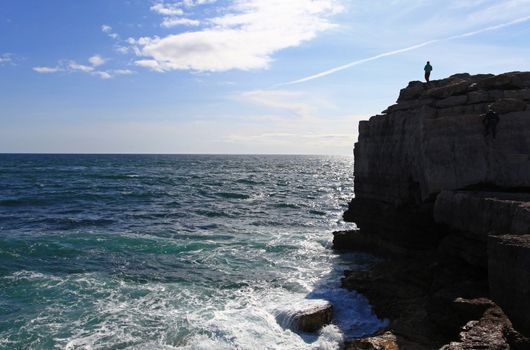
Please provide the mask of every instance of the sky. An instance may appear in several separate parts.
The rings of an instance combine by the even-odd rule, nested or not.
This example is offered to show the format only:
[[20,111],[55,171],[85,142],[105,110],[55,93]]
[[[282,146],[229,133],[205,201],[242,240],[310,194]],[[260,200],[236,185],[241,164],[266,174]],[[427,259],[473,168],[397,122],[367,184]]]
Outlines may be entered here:
[[500,73],[510,71],[530,71],[530,0],[162,0],[0,0],[0,153],[144,153],[333,154],[350,155],[357,136],[357,123],[377,114],[396,101],[399,92],[409,81],[422,79],[425,62],[429,59],[434,68],[430,79],[440,79],[456,73]]

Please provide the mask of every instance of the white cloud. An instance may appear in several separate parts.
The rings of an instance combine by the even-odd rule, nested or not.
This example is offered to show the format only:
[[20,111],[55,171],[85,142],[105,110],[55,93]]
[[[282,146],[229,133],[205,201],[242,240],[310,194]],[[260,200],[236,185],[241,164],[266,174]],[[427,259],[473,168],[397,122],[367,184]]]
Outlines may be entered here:
[[100,71],[96,71],[92,72],[93,75],[105,80],[113,78],[117,76],[126,75],[131,75],[136,73],[132,71],[127,69],[118,69],[116,70]]
[[98,55],[93,55],[95,56],[90,57],[88,61],[94,66],[96,66],[94,67],[102,65],[107,61],[102,56]]
[[52,67],[40,66],[39,66],[31,68],[36,72],[38,73],[47,74],[55,73],[65,70],[60,67]]
[[94,71],[94,67],[76,63],[75,61],[70,61],[69,65],[68,63],[68,68],[73,71],[80,71],[86,73],[88,73]]
[[125,46],[118,45],[116,46],[115,46],[114,50],[119,53],[122,54],[126,54],[130,52],[129,48]]
[[88,60],[91,65],[80,64],[75,61],[69,60],[60,60],[57,65],[53,67],[43,66],[39,66],[33,67],[33,71],[43,74],[49,74],[61,72],[79,72],[89,74],[105,80],[113,78],[117,76],[130,75],[135,73],[134,71],[127,69],[121,69],[99,70],[98,67],[104,64],[107,61],[99,55],[93,55]]
[[95,71],[97,72],[93,72],[93,75],[97,76],[104,80],[112,78],[112,76],[109,72],[103,71]]
[[6,53],[4,54],[0,54],[0,66],[11,64],[12,64],[13,61],[12,54]]
[[127,69],[119,69],[115,70],[113,70],[111,71],[115,74],[113,75],[130,75],[135,74],[135,72],[131,70]]
[[[298,46],[303,42],[313,39],[319,33],[334,27],[329,18],[343,9],[338,0],[233,0],[224,15],[208,19],[209,27],[199,31],[193,31],[162,37],[146,37],[135,40],[137,53],[144,58],[138,60],[136,64],[159,71],[182,70],[207,71],[225,71],[234,69],[247,70],[265,68],[269,65],[275,52],[286,48]],[[159,10],[168,6],[157,4]]]
[[184,26],[196,26],[200,25],[200,21],[199,20],[184,18],[175,18],[167,17],[162,21],[161,26],[168,28],[181,25]]
[[151,6],[150,10],[159,14],[168,16],[181,15],[184,13],[183,10],[178,7],[178,4],[167,4],[163,2],[161,2]]
[[115,33],[114,32],[112,27],[108,25],[103,24],[101,27],[101,31],[105,33],[111,38],[115,40],[119,39],[119,35]]
[[143,67],[148,68],[155,71],[159,72],[163,72],[163,69],[156,60],[138,60],[134,62],[137,64],[136,65]]
[[183,0],[182,2],[184,6],[189,7],[193,7],[198,5],[211,4],[212,4],[218,1],[216,0]]

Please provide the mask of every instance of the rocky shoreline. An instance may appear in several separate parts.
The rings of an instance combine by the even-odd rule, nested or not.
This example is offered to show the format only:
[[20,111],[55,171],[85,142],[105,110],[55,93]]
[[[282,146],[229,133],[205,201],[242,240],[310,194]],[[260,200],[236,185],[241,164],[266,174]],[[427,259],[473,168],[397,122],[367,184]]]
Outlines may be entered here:
[[[446,349],[530,349],[530,72],[513,72],[495,76],[460,74],[429,83],[412,82],[401,92],[397,103],[382,113],[359,124],[359,140],[355,146],[355,196],[344,215],[344,220],[357,223],[359,230],[334,233],[334,249],[365,251],[384,257],[384,261],[369,271],[353,271],[346,273],[342,281],[343,287],[361,292],[369,299],[377,316],[391,320],[388,328],[369,338],[348,340],[345,349]],[[500,116],[496,138],[485,136],[481,115],[487,111],[490,104]]]

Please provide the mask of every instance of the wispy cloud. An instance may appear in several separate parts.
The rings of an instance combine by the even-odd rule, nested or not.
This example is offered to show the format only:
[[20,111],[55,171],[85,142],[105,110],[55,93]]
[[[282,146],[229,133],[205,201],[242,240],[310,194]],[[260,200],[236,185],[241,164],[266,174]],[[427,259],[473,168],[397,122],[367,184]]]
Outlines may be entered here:
[[303,94],[299,92],[288,91],[284,90],[256,90],[242,93],[240,96],[240,100],[286,113],[290,116],[294,116],[304,118],[310,117],[315,110],[314,106],[304,101],[305,99]]
[[135,74],[135,72],[131,70],[127,69],[113,69],[115,70],[97,71],[92,72],[92,74],[100,78],[105,80],[107,79],[111,79],[118,76],[129,75]]
[[57,66],[55,67],[37,66],[32,68],[35,72],[43,74],[50,74],[59,72],[65,70],[62,68]]
[[196,26],[200,25],[201,22],[198,20],[186,18],[164,18],[164,19],[161,24],[164,27],[168,28],[178,26]]
[[[338,0],[250,0],[246,1],[232,0],[223,15],[203,20],[209,25],[200,31],[190,31],[164,37],[143,37],[133,41],[135,52],[142,57],[135,62],[139,65],[158,71],[185,70],[218,72],[236,69],[243,70],[266,68],[272,60],[272,55],[278,51],[290,47],[294,47],[314,38],[319,33],[335,26],[329,19],[343,9]],[[158,13],[175,11],[177,9],[161,2],[155,9]],[[188,5],[206,3],[209,1],[190,1]]]
[[180,17],[187,13],[191,8],[202,5],[215,3],[218,0],[185,0],[181,1],[160,1],[151,6],[150,10],[160,15],[164,16],[160,26],[168,28],[179,26],[197,26],[201,24],[201,20],[190,18],[186,18]]
[[106,34],[111,38],[116,40],[117,39],[119,38],[119,35],[113,31],[113,29],[111,26],[104,24],[101,27],[101,31]]
[[106,80],[118,76],[135,74],[134,71],[127,69],[110,69],[102,70],[98,68],[105,64],[107,60],[99,55],[94,55],[88,58],[89,64],[81,64],[72,60],[61,60],[54,66],[36,66],[32,68],[35,72],[43,74],[52,74],[62,72],[68,72],[72,73],[77,72],[85,73]]
[[13,55],[9,53],[3,53],[5,54],[0,54],[0,66],[11,64],[13,63]]
[[271,150],[280,149],[289,150],[289,152],[316,153],[337,153],[348,154],[356,136],[356,121],[367,118],[365,116],[343,115],[336,115],[330,112],[336,107],[325,99],[304,92],[281,90],[256,90],[240,93],[237,100],[252,105],[257,109],[252,109],[255,114],[244,117],[247,125],[236,128],[223,136],[224,141],[242,147],[264,147]]
[[179,7],[179,4],[175,3],[168,3],[160,2],[150,7],[151,11],[155,12],[162,15],[167,15],[172,16],[177,15],[181,15],[185,12]]
[[78,71],[86,73],[94,72],[95,68],[94,66],[90,66],[77,63],[74,61],[70,61],[72,62],[68,63],[68,68],[73,71]]
[[276,85],[279,86],[277,87],[297,84],[317,79],[342,71],[346,69],[372,61],[374,61],[385,57],[392,56],[414,50],[443,41],[447,41],[469,37],[511,26],[525,22],[530,21],[530,16],[527,16],[504,23],[456,35],[451,36],[444,38],[431,40],[404,48],[390,51],[384,53],[358,60],[334,68],[296,80]]

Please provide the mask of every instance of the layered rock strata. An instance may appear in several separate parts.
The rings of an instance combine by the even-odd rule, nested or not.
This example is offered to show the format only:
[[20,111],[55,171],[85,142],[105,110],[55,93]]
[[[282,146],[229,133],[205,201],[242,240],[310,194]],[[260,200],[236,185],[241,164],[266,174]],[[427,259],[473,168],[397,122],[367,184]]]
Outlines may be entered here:
[[[391,319],[391,328],[401,349],[453,349],[482,348],[487,349],[530,348],[525,336],[530,334],[530,72],[514,72],[498,75],[479,75],[459,74],[431,83],[412,82],[400,92],[397,103],[383,112],[359,124],[359,139],[354,148],[355,196],[344,215],[344,220],[355,222],[360,230],[335,233],[334,245],[339,249],[367,250],[389,257],[390,261],[374,269],[370,278],[352,272],[342,281],[345,287],[362,291],[371,300],[377,313]],[[488,109],[492,107],[500,116],[495,139],[491,132],[487,134],[481,117]],[[385,282],[391,280],[393,295],[383,292]]]

